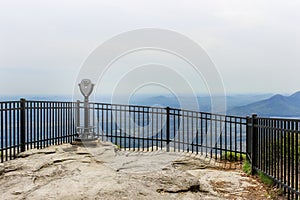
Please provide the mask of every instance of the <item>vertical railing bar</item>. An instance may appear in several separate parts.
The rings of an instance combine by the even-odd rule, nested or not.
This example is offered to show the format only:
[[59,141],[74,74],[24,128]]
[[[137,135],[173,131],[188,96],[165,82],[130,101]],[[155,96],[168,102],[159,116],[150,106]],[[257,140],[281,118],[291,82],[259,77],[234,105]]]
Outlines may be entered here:
[[47,108],[47,103],[45,102],[43,103],[44,107],[43,112],[44,117],[42,118],[44,118],[43,123],[44,121],[44,125],[43,129],[44,127],[43,132],[44,132],[43,134],[44,138],[43,141],[44,139],[43,144],[44,149],[46,147],[47,135],[46,129],[47,127],[47,120],[46,116]]
[[158,109],[160,110],[159,114],[160,112],[160,129],[161,127],[160,134],[160,149],[164,148],[163,147],[163,129],[164,131],[163,122],[163,109],[162,108]]
[[122,144],[123,135],[122,134],[123,130],[122,129],[122,107],[120,104],[119,109],[119,116],[120,120],[118,121],[120,121],[118,129],[120,132],[119,138],[119,142],[121,149],[123,147]]
[[213,158],[217,159],[217,155],[218,143],[218,139],[217,135],[218,127],[217,129],[218,124],[218,120],[217,117],[219,116],[215,115],[215,121],[214,119],[215,129],[215,141],[214,139],[215,147],[215,157]]
[[223,120],[222,116],[220,116],[220,120],[219,124],[220,128],[219,126],[220,130],[220,159],[222,159],[223,143],[222,145],[223,141],[222,139],[223,135],[222,132],[223,134],[223,128],[222,124]]
[[16,126],[15,110],[15,102],[13,102],[11,103],[12,107],[11,105],[12,115],[12,121],[13,125],[12,130],[12,158],[15,158],[16,152],[16,128],[17,124]]
[[55,104],[52,102],[50,106],[51,108],[50,113],[51,111],[51,132],[50,132],[52,140],[51,138],[51,145],[54,145],[55,143],[55,112],[54,114],[55,108],[54,110]]
[[[284,121],[284,128],[283,126],[284,130],[284,184],[287,184],[286,173],[286,163],[287,159],[286,155],[287,157],[286,146],[287,146],[286,141],[286,121]],[[284,187],[284,193],[288,192],[286,191],[286,187]]]
[[152,107],[151,110],[151,140],[152,146],[151,144],[152,148],[152,152],[154,148],[154,120],[155,122],[154,117],[154,111]]
[[[265,173],[266,166],[265,168],[266,152],[266,128],[264,127],[260,127],[259,130],[259,135],[260,133],[262,138],[261,149],[263,150],[257,152],[262,152],[260,159],[260,160],[262,164],[262,168]],[[266,120],[264,119],[262,120],[260,121],[262,121],[262,125],[265,126],[266,126]]]
[[59,117],[60,115],[59,120],[60,124],[59,125],[60,137],[59,135],[60,139],[60,144],[64,143],[63,142],[63,104],[61,103],[59,103]]
[[104,122],[103,119],[103,112],[104,112],[103,108],[103,104],[97,104],[97,124],[98,132],[97,130],[98,138],[98,139],[102,139],[100,140],[104,141],[104,136],[103,138],[104,133],[102,132],[104,132],[103,123]]
[[266,137],[266,146],[265,144],[266,152],[266,168],[265,172],[268,174],[270,174],[270,124],[269,126],[270,120],[267,119],[266,122],[266,135],[265,133]]
[[[128,126],[129,132],[129,136],[133,135],[132,134],[131,125],[131,120],[132,122],[131,117],[131,106],[129,106],[129,122]],[[131,142],[132,138],[129,138],[129,150],[131,150]]]
[[108,109],[108,105],[106,105],[106,124],[105,129],[106,127],[106,133],[107,141],[110,141],[108,140],[109,136],[109,129],[108,131],[109,123],[109,116],[108,112],[109,114]]
[[33,139],[32,143],[33,141],[33,148],[37,148],[37,143],[36,145],[37,137],[36,133],[37,131],[36,132],[37,126],[37,118],[36,116],[37,112],[36,107],[36,103],[34,102],[32,102],[33,106],[32,104],[33,112],[33,131],[32,133]]
[[110,105],[110,142],[113,142],[113,105]]
[[277,128],[275,124],[275,122],[277,121],[273,120],[271,121],[271,125],[274,129],[272,131],[272,148],[273,146],[272,151],[272,159],[273,163],[272,161],[273,169],[272,176],[276,178],[277,170],[276,164],[277,162],[276,151],[277,151],[276,146],[276,136]]
[[39,148],[39,120],[40,122],[39,117],[39,115],[38,102],[34,102],[35,112],[36,121],[34,122],[36,125],[35,133],[36,137],[35,143],[38,150]]
[[114,108],[115,113],[114,111],[115,119],[114,126],[114,130],[115,129],[113,133],[114,137],[114,142],[112,143],[117,144],[118,136],[118,114],[117,116],[118,112],[117,114],[118,106],[117,104]]
[[194,112],[192,112],[192,119],[191,117],[192,122],[191,126],[192,126],[191,136],[192,140],[192,153],[194,153],[194,137],[195,139],[194,134],[194,118],[195,120],[194,116]]
[[[104,106],[105,105],[101,104],[101,129],[100,129],[102,136],[102,142],[104,139]],[[98,111],[99,113],[99,110]]]
[[[290,153],[290,145],[291,147],[290,139],[291,135],[290,137],[291,134],[290,129],[290,123],[291,122],[287,121],[287,129],[289,130],[287,134],[288,136],[288,161],[287,159],[288,163],[287,162],[288,166],[288,175],[287,180],[288,178],[287,183],[289,187],[291,185],[291,181],[290,183],[291,180],[290,167],[290,160],[291,162]],[[290,189],[288,189],[288,198],[290,198]]]
[[[70,103],[66,103],[65,114],[65,122],[66,130],[65,128],[66,133],[65,131],[66,137],[66,142],[68,143],[72,142],[70,136],[70,131],[71,133],[69,124],[70,112]],[[48,114],[48,110],[47,108],[47,112]],[[47,139],[48,142],[48,137]],[[48,132],[47,135],[48,136]]]
[[166,151],[169,152],[170,150],[170,109],[168,106],[166,109]]
[[210,142],[210,150],[211,148],[210,154],[210,158],[212,158],[213,151],[212,153],[213,147],[213,142],[212,144],[213,138],[213,116],[214,115],[210,114],[209,123],[210,121],[209,133],[210,131],[209,136],[210,134],[210,140],[209,138]]
[[40,122],[39,136],[40,134],[39,141],[39,148],[42,149],[43,147],[43,130],[42,132],[43,128],[43,117],[42,113],[43,109],[42,106],[42,102],[39,102],[38,105],[39,119],[40,119],[39,124]]
[[278,128],[276,132],[276,146],[277,152],[276,150],[277,155],[276,153],[277,161],[276,165],[277,171],[277,175],[276,177],[279,181],[280,179],[280,162],[281,158],[280,160],[281,152],[281,147],[280,147],[281,145],[280,140],[281,142],[280,138],[281,140],[280,131],[280,124],[278,120],[275,120],[275,127],[277,127]]
[[[26,142],[27,150],[31,148],[32,148],[31,143],[31,137],[30,135],[32,131],[31,114],[30,116],[31,111],[31,107],[29,102],[26,102],[27,109],[26,110],[26,120],[27,118],[26,123]],[[20,122],[19,120],[20,128],[19,127],[20,134],[19,132],[20,136],[21,137],[21,132],[20,127],[21,129],[21,123],[20,125],[21,121],[21,101],[20,103],[19,114],[19,118]],[[21,140],[21,138],[19,139]]]
[[185,125],[186,127],[185,118],[186,118],[185,113],[187,112],[183,111],[182,112],[183,124],[182,125],[183,129],[182,130],[182,147],[183,153],[185,150]]
[[234,153],[235,161],[237,161],[237,119],[238,118],[234,117],[234,147],[235,155]]
[[[20,108],[21,110],[20,102],[17,102],[16,105],[16,113],[17,117],[16,115],[17,122],[16,120],[17,124],[17,131],[16,129],[17,133],[16,132],[17,136],[17,143],[16,141],[17,147],[17,154],[21,153],[20,152],[20,136],[21,138],[20,131],[20,127],[21,129],[20,122],[21,124],[20,119]],[[25,143],[25,147],[26,149],[26,145]],[[2,133],[2,128],[1,131]],[[2,141],[2,138],[1,139]]]
[[142,107],[142,144],[143,148],[142,149],[144,152],[145,148],[145,142],[144,144],[145,140],[145,134],[144,130],[145,124],[145,107]]
[[[294,182],[294,175],[295,177],[294,170],[295,172],[294,166],[295,156],[294,158],[295,154],[294,155],[295,147],[294,145],[295,141],[295,136],[294,121],[292,121],[291,124],[291,136],[292,134],[291,145],[292,147],[291,148],[292,152],[291,159],[292,162],[291,163],[292,167],[291,165],[291,185],[290,185],[293,189],[295,188],[294,185],[295,187]],[[294,196],[295,195],[292,195],[292,199]]]
[[198,147],[199,149],[199,129],[198,131],[199,127],[198,121],[199,119],[199,112],[197,112],[196,115],[196,153],[198,156],[199,151]]
[[268,122],[269,120],[268,124],[269,130],[268,136],[269,150],[268,154],[269,158],[269,167],[268,174],[271,175],[272,173],[273,168],[272,165],[272,159],[271,155],[272,151],[271,146],[272,148],[271,144],[272,146],[272,132],[271,121],[269,118]]
[[136,143],[136,107],[133,107],[133,127],[134,125],[133,130],[134,139],[133,142],[133,151],[135,151]]
[[283,168],[284,164],[284,138],[283,125],[283,121],[280,121],[280,129],[281,127],[280,134],[280,147],[281,151],[280,162],[281,160],[280,165],[281,172],[280,175],[280,180],[284,181],[283,180],[284,170]]
[[229,140],[230,144],[230,152],[229,157],[230,155],[230,160],[234,160],[232,158],[233,154],[232,149],[233,151],[232,147],[233,143],[232,145],[232,138],[233,140],[232,135],[232,117],[230,116],[229,118],[230,122],[229,126],[230,126],[229,130],[230,128],[230,139],[229,137],[230,141]]
[[151,108],[147,108],[147,124],[146,122],[147,126],[147,134],[148,132],[147,139],[147,151],[150,151],[150,145],[149,147],[150,144],[150,140],[149,142],[150,138],[150,134],[149,136],[150,132],[150,120],[149,113],[150,115],[149,110]]
[[8,104],[9,110],[8,109],[9,119],[9,157],[11,161],[12,157],[12,147],[11,149],[12,145],[12,135],[13,123],[15,122],[12,122],[12,115],[11,117],[12,113],[11,115],[12,107],[11,109],[12,105],[10,101]]
[[[263,156],[264,155],[263,159],[264,163],[264,167],[263,171],[266,173],[268,173],[268,128],[263,128],[264,130],[264,152]],[[264,119],[264,126],[267,127],[268,125],[268,120],[266,119]]]
[[[67,125],[66,120],[66,108],[67,106],[65,102],[63,102],[62,105],[62,122],[63,120],[62,127],[63,143],[67,143],[68,142],[67,135],[68,137],[66,129],[67,128],[66,125]],[[94,109],[93,112],[94,114]],[[93,125],[95,125],[94,123]]]
[[173,119],[172,117],[173,121],[173,142],[172,140],[173,148],[173,152],[176,152],[176,123],[175,125],[176,119],[176,115],[175,111],[177,110],[173,109],[172,108]]
[[190,115],[189,117],[190,112],[186,112],[187,114],[186,113],[187,117],[187,121],[186,126],[187,124],[186,131],[187,134],[186,135],[186,143],[187,147],[187,151],[188,153],[190,149],[189,136],[189,121]]
[[270,170],[269,175],[273,176],[274,178],[274,157],[273,155],[274,151],[273,147],[274,148],[273,138],[274,132],[273,125],[272,127],[273,120],[270,119],[269,122],[269,127],[270,131],[268,132],[270,132],[269,136],[269,140],[270,148],[269,146],[270,151],[269,149],[270,165]]
[[182,111],[178,110],[177,125],[178,123],[177,128],[177,138],[178,136],[177,144],[178,152],[180,152],[180,144],[181,130],[181,125],[182,127],[181,123],[182,124],[180,120],[182,118],[180,117],[181,113],[180,112]]
[[0,103],[0,107],[1,105],[0,109],[1,113],[0,117],[1,125],[1,142],[0,140],[1,144],[1,156],[0,154],[1,158],[1,163],[5,162],[4,161],[4,155],[3,151],[4,147],[4,125],[3,120],[4,122],[3,115],[4,117],[3,112],[4,112],[3,109],[4,106],[2,105],[5,103]]
[[270,128],[269,135],[269,146],[271,143],[271,146],[269,148],[269,157],[270,159],[269,164],[270,162],[269,166],[270,164],[269,175],[271,175],[272,177],[273,173],[273,153],[272,146],[274,146],[273,143],[273,133],[272,124],[272,120],[269,120],[269,130]]
[[[295,178],[296,188],[295,186],[296,191],[299,191],[299,162],[298,164],[299,160],[299,137],[298,139],[299,133],[299,122],[296,122],[296,126],[295,128],[298,132],[296,134],[296,141],[295,139],[296,147],[296,155],[295,168],[295,172],[296,176]],[[298,197],[298,193],[296,196],[296,199],[298,199],[299,195]]]
[[138,107],[138,109],[137,113],[138,119],[137,118],[138,122],[137,125],[138,123],[138,138],[137,136],[138,140],[137,143],[138,141],[138,151],[140,151],[140,107]]
[[6,147],[5,152],[5,156],[6,160],[5,158],[6,162],[8,159],[8,140],[7,142],[8,136],[8,120],[7,113],[8,107],[7,105],[9,104],[5,103],[4,102],[5,108],[5,149]]
[[203,155],[203,134],[204,134],[203,130],[204,132],[203,127],[203,123],[204,125],[203,120],[203,114],[202,112],[200,116],[201,116],[200,122],[201,124],[200,123],[201,127],[201,155]]
[[60,135],[59,130],[59,106],[57,102],[55,104],[55,137],[56,141],[55,143],[56,145],[59,144],[59,133]]
[[46,119],[45,118],[46,125],[45,123],[46,127],[45,129],[46,131],[45,135],[47,136],[46,143],[47,148],[49,145],[49,104],[51,103],[47,102],[46,105],[46,115],[45,113]]
[[127,147],[127,144],[126,146],[127,142],[127,128],[126,130],[127,126],[126,123],[127,125],[127,119],[126,121],[127,117],[127,106],[124,106],[124,147],[126,151]]
[[[241,117],[239,122],[240,124],[239,123],[240,131],[239,130],[240,137],[240,146],[239,144],[240,148],[239,146],[240,152],[240,159],[242,162],[242,156],[243,148],[242,144],[243,132],[243,124],[242,126],[243,122],[243,120]],[[246,150],[245,151],[246,153]]]
[[228,127],[227,123],[228,121],[227,120],[227,116],[225,116],[225,134],[224,132],[225,136],[225,160],[229,159],[227,157],[227,151],[228,149],[227,144],[228,146],[227,141],[227,125]]

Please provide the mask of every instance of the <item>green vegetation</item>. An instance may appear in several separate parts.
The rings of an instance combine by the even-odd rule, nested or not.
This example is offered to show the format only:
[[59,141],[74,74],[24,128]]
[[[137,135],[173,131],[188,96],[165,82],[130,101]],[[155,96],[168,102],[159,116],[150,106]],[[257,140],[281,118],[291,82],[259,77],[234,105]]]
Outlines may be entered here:
[[243,172],[247,174],[248,175],[250,175],[252,171],[250,162],[247,160],[245,160],[243,164]]
[[258,175],[261,181],[265,184],[269,186],[273,185],[273,183],[274,183],[272,179],[263,173],[261,172],[259,172]]
[[221,158],[221,159],[226,160],[231,162],[236,161],[241,161],[246,160],[246,154],[242,154],[229,151],[228,152],[222,153]]

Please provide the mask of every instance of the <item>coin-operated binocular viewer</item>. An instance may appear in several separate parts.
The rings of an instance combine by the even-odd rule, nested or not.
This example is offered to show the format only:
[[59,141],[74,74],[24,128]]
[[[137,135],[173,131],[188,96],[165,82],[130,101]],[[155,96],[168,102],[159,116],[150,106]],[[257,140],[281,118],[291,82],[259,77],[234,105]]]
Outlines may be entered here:
[[83,118],[84,116],[84,122],[83,126],[80,126],[80,103],[78,100],[77,119],[77,126],[76,130],[77,134],[77,138],[75,140],[79,141],[94,140],[96,139],[95,136],[94,128],[91,124],[89,99],[89,97],[93,91],[94,85],[89,79],[83,79],[79,85],[79,86],[81,92],[84,97],[84,104],[83,109],[84,107],[84,113]]

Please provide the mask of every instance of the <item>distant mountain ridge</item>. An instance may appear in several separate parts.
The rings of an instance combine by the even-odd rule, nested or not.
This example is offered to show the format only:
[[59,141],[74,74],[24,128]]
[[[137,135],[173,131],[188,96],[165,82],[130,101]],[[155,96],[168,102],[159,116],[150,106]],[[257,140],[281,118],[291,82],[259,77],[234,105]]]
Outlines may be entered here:
[[259,101],[243,106],[239,106],[232,109],[227,112],[228,114],[232,115],[236,115],[243,116],[250,115],[254,113],[258,114],[259,116],[274,117],[300,117],[300,91],[289,96],[285,96],[277,94],[267,99]]
[[[136,98],[131,99],[130,104],[141,105],[151,106],[155,105],[159,105],[163,107],[167,107],[167,106],[175,108],[182,108],[192,110],[194,110],[194,108],[184,107],[179,103],[183,103],[186,106],[190,104],[191,106],[195,101],[195,97],[193,96],[182,96],[178,97],[174,96],[168,96],[161,95],[157,96],[151,96],[145,97],[141,96]],[[257,101],[260,100],[266,99],[272,96],[274,94],[240,94],[238,95],[234,95],[226,96],[227,111],[228,110],[230,110],[238,106],[246,105]],[[198,96],[196,100],[197,101],[198,101],[199,106],[199,110],[203,112],[211,112],[211,96]],[[215,100],[222,100],[223,97],[219,97],[217,96],[216,95]]]

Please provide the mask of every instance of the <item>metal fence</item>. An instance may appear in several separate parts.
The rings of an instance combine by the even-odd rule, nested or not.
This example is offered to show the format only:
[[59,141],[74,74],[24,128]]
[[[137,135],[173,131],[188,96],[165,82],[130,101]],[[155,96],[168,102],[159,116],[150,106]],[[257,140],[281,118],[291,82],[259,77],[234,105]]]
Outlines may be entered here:
[[243,117],[229,116],[170,108],[139,106],[111,104],[93,103],[91,106],[93,111],[91,115],[96,135],[103,140],[112,142],[125,149],[149,151],[160,149],[165,149],[166,151],[185,152],[190,152],[205,155],[212,158],[219,159],[241,160],[246,151],[246,118]]
[[70,142],[74,139],[75,133],[75,122],[74,118],[75,114],[74,103],[70,102],[27,101],[24,98],[19,101],[5,102],[0,102],[0,146],[1,162],[3,162],[15,158],[17,154],[23,151],[34,148],[43,148],[48,146]]
[[[299,199],[299,160],[300,148],[299,144],[300,120],[288,119],[260,118],[255,115],[248,117],[226,116],[224,115],[169,108],[97,103],[90,103],[91,128],[96,136],[102,140],[112,142],[124,149],[138,151],[152,151],[162,149],[175,152],[189,152],[220,160],[227,160],[236,161],[244,159],[245,154],[251,163],[253,173],[257,172],[265,174],[271,178],[281,187],[290,199]],[[53,145],[71,142],[75,139],[77,128],[81,126],[81,116],[83,116],[83,103],[79,102],[28,101],[21,99],[20,101],[0,102],[0,144],[1,162],[15,158],[18,153],[33,148],[42,148]]]
[[247,141],[248,145],[247,151],[251,161],[253,173],[259,172],[273,179],[279,187],[281,187],[289,199],[299,199],[300,192],[299,191],[299,177],[300,145],[299,147],[300,120],[290,119],[260,118],[253,114],[252,118],[248,118],[248,128],[249,128]]

